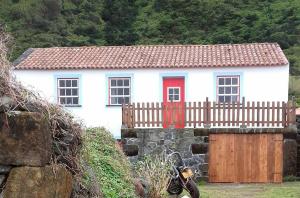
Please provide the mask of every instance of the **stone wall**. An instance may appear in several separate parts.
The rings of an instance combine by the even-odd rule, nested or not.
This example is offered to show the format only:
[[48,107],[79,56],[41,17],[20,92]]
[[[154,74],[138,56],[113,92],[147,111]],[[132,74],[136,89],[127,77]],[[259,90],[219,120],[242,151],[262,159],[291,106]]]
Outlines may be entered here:
[[207,180],[208,176],[208,138],[207,134],[203,133],[195,133],[195,129],[158,129],[122,129],[121,133],[122,137],[123,148],[125,153],[128,157],[131,162],[135,162],[140,159],[147,155],[159,154],[163,152],[169,154],[174,151],[180,152],[183,158],[185,163],[192,168],[195,172],[195,177],[198,181],[199,179]]
[[208,137],[210,133],[283,133],[284,139],[283,146],[284,164],[284,175],[296,175],[297,148],[296,139],[297,135],[295,127],[281,129],[277,128],[230,128],[209,128],[195,129],[191,128],[181,129],[163,129],[159,128],[137,129],[122,129],[121,133],[124,152],[128,157],[131,162],[135,162],[141,159],[146,155],[160,154],[160,153],[164,152],[168,154],[174,151],[180,152],[186,164],[191,167],[195,172],[195,179],[208,181],[208,171],[209,141]]
[[57,198],[70,198],[72,187],[72,174],[63,167],[58,165],[50,165],[52,149],[52,139],[50,130],[46,120],[41,114],[32,112],[11,112],[8,114],[0,113],[0,198],[46,198],[50,197]]

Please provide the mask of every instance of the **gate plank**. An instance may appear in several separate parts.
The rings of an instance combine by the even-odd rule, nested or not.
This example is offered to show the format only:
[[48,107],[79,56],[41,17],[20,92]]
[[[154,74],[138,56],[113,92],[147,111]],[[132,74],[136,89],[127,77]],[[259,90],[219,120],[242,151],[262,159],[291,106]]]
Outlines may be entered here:
[[244,183],[259,182],[282,182],[282,134],[225,134],[209,134],[209,152],[210,150],[209,159],[209,182],[233,182],[237,183],[240,182]]

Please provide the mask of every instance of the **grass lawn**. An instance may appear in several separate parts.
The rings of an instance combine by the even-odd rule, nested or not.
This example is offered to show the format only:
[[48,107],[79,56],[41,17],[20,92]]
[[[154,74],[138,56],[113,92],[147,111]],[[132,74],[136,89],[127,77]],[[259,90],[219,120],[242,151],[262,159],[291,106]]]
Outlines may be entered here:
[[254,198],[300,198],[300,182],[287,182],[280,184],[208,184],[200,185],[199,187],[201,195],[201,198],[208,198],[206,197],[213,198]]

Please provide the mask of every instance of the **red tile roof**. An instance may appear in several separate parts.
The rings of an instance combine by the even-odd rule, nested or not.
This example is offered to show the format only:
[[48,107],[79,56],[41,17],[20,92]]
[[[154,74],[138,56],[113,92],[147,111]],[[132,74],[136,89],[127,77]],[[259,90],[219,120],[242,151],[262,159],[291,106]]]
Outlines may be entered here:
[[207,45],[152,45],[130,46],[111,46],[89,47],[64,47],[42,48],[33,48],[26,51],[20,58],[15,61],[15,69],[47,69],[51,70],[58,69],[116,69],[139,68],[191,68],[214,67],[228,67],[251,66],[276,66],[289,64],[278,43],[254,43],[252,44],[229,44]]

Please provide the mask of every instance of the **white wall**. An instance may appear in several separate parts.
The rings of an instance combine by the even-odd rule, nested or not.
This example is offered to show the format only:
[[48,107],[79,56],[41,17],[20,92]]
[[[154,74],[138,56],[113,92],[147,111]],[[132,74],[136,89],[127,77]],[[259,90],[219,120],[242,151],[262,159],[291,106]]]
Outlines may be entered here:
[[104,126],[110,130],[116,138],[120,136],[121,118],[121,107],[117,107],[107,106],[108,89],[107,84],[107,76],[120,76],[124,75],[132,76],[132,102],[162,102],[162,77],[172,75],[176,76],[181,75],[185,76],[186,80],[186,101],[204,101],[207,96],[214,101],[216,97],[216,74],[222,74],[226,75],[235,74],[239,74],[241,81],[241,97],[245,97],[247,101],[288,101],[288,88],[289,66],[275,66],[273,67],[247,67],[225,68],[182,69],[161,69],[127,70],[53,70],[55,71],[47,70],[15,70],[16,77],[27,86],[33,87],[39,91],[42,95],[52,102],[56,102],[56,89],[55,80],[57,75],[68,75],[73,74],[81,76],[80,81],[81,85],[80,89],[81,101],[81,107],[67,107],[76,116],[83,119],[87,126]]

